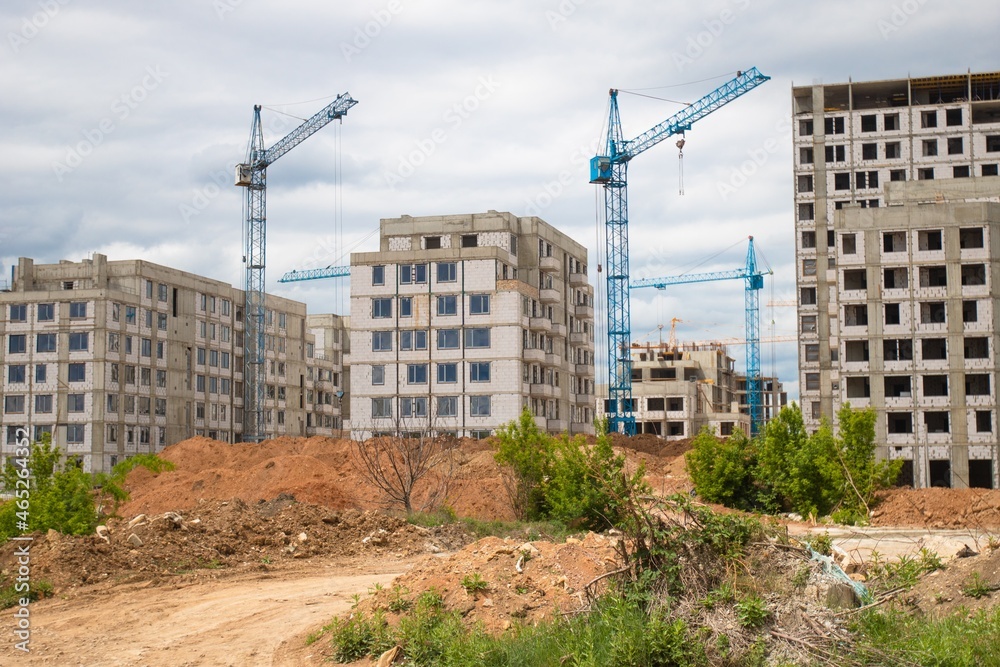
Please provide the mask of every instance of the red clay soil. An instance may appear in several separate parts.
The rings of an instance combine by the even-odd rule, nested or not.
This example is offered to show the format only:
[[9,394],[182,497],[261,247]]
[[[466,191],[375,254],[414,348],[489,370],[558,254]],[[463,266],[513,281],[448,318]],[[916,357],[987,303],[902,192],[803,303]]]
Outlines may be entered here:
[[883,500],[873,511],[872,524],[878,526],[920,527],[935,528],[965,528],[985,530],[995,530],[1000,528],[1000,490],[973,489],[930,488],[926,489],[895,489],[886,493]]
[[[154,514],[193,508],[201,501],[239,499],[251,504],[272,499],[283,493],[293,495],[297,501],[340,510],[350,508],[369,510],[385,508],[384,500],[377,491],[363,481],[352,463],[352,441],[321,437],[301,438],[285,437],[259,443],[226,444],[199,436],[168,447],[159,456],[176,464],[176,470],[155,475],[142,468],[132,471],[127,482],[132,498],[118,510],[121,516],[130,517],[141,513]],[[488,520],[513,520],[500,470],[488,442],[462,438],[453,454],[455,468],[444,503],[460,516]],[[683,453],[690,447],[687,441],[666,443],[655,436],[645,435],[630,439],[618,438],[615,442],[626,455],[630,468],[645,463],[648,480],[655,491],[663,493],[685,492],[691,487],[685,471]]]

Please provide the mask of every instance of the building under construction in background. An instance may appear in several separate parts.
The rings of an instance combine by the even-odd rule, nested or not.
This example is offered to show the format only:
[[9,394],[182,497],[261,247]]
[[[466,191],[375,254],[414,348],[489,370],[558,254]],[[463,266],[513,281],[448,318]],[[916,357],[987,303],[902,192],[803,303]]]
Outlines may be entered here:
[[1000,72],[796,87],[792,88],[800,383],[800,395],[807,426],[815,429],[823,418],[832,418],[842,404],[875,408],[879,455],[904,460],[904,480],[917,486],[998,487],[997,346],[1000,342],[1000,175]]

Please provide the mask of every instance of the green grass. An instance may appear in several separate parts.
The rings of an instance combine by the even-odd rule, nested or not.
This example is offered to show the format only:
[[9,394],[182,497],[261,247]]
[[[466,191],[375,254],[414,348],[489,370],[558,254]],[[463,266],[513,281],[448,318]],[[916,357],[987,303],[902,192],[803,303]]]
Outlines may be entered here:
[[862,612],[851,628],[859,644],[849,655],[863,664],[874,665],[886,664],[886,657],[889,656],[900,663],[942,667],[986,667],[1000,665],[1000,608],[996,607],[970,614],[964,610],[946,618],[935,620],[913,616],[897,610],[873,610]]
[[54,592],[52,584],[46,580],[34,580],[29,583],[29,590],[20,592],[15,590],[15,584],[13,583],[0,589],[0,609],[8,609],[19,605],[22,598],[26,597],[32,602],[52,596]]

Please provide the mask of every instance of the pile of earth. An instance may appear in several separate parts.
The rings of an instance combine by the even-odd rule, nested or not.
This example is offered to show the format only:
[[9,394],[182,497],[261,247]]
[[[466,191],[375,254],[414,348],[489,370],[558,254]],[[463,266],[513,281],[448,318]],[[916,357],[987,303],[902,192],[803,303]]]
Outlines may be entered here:
[[[391,557],[404,558],[419,554],[452,551],[476,539],[459,523],[427,529],[382,513],[352,509],[338,511],[312,504],[296,502],[290,495],[281,495],[272,500],[249,504],[238,498],[227,501],[202,501],[193,508],[110,521],[93,535],[67,536],[52,532],[36,536],[31,545],[32,576],[39,581],[48,581],[58,592],[68,587],[105,582],[145,581],[198,571],[218,571],[239,568],[266,569],[283,561],[316,557],[371,558]],[[17,570],[14,541],[0,548],[0,586],[10,583]]]
[[[259,443],[227,444],[200,437],[192,438],[164,449],[159,456],[175,464],[175,470],[154,475],[142,467],[132,471],[126,481],[132,497],[119,511],[124,516],[161,513],[196,507],[200,501],[238,498],[248,503],[271,499],[283,493],[292,495],[300,501],[337,509],[352,508],[366,510],[386,509],[384,498],[361,477],[352,461],[353,444],[350,440],[318,437],[306,438],[284,437]],[[457,439],[448,459],[454,464],[444,503],[459,516],[485,520],[510,520],[514,519],[501,474],[488,441]],[[654,436],[645,435],[629,438],[618,436],[613,439],[617,449],[626,455],[630,469],[645,465],[647,480],[656,492],[665,494],[689,491],[690,484],[685,468],[683,453],[689,449],[688,441],[666,442]],[[415,507],[420,508],[422,498],[418,492]]]
[[873,512],[871,522],[875,526],[917,527],[932,528],[966,528],[986,531],[1000,529],[1000,490],[936,488],[921,489],[899,488],[886,492]]

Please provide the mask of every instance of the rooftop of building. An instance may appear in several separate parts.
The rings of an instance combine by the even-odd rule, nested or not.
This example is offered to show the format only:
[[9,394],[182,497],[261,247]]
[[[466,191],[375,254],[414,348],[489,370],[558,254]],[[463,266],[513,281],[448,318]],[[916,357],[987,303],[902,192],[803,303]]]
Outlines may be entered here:
[[824,96],[824,111],[831,112],[899,107],[929,104],[945,104],[963,102],[1000,102],[1000,72],[987,72],[977,73],[968,72],[960,74],[904,78],[858,82],[852,81],[828,84],[821,83],[792,87],[793,97],[796,101],[796,113],[812,113],[811,96],[814,88],[822,88]]

